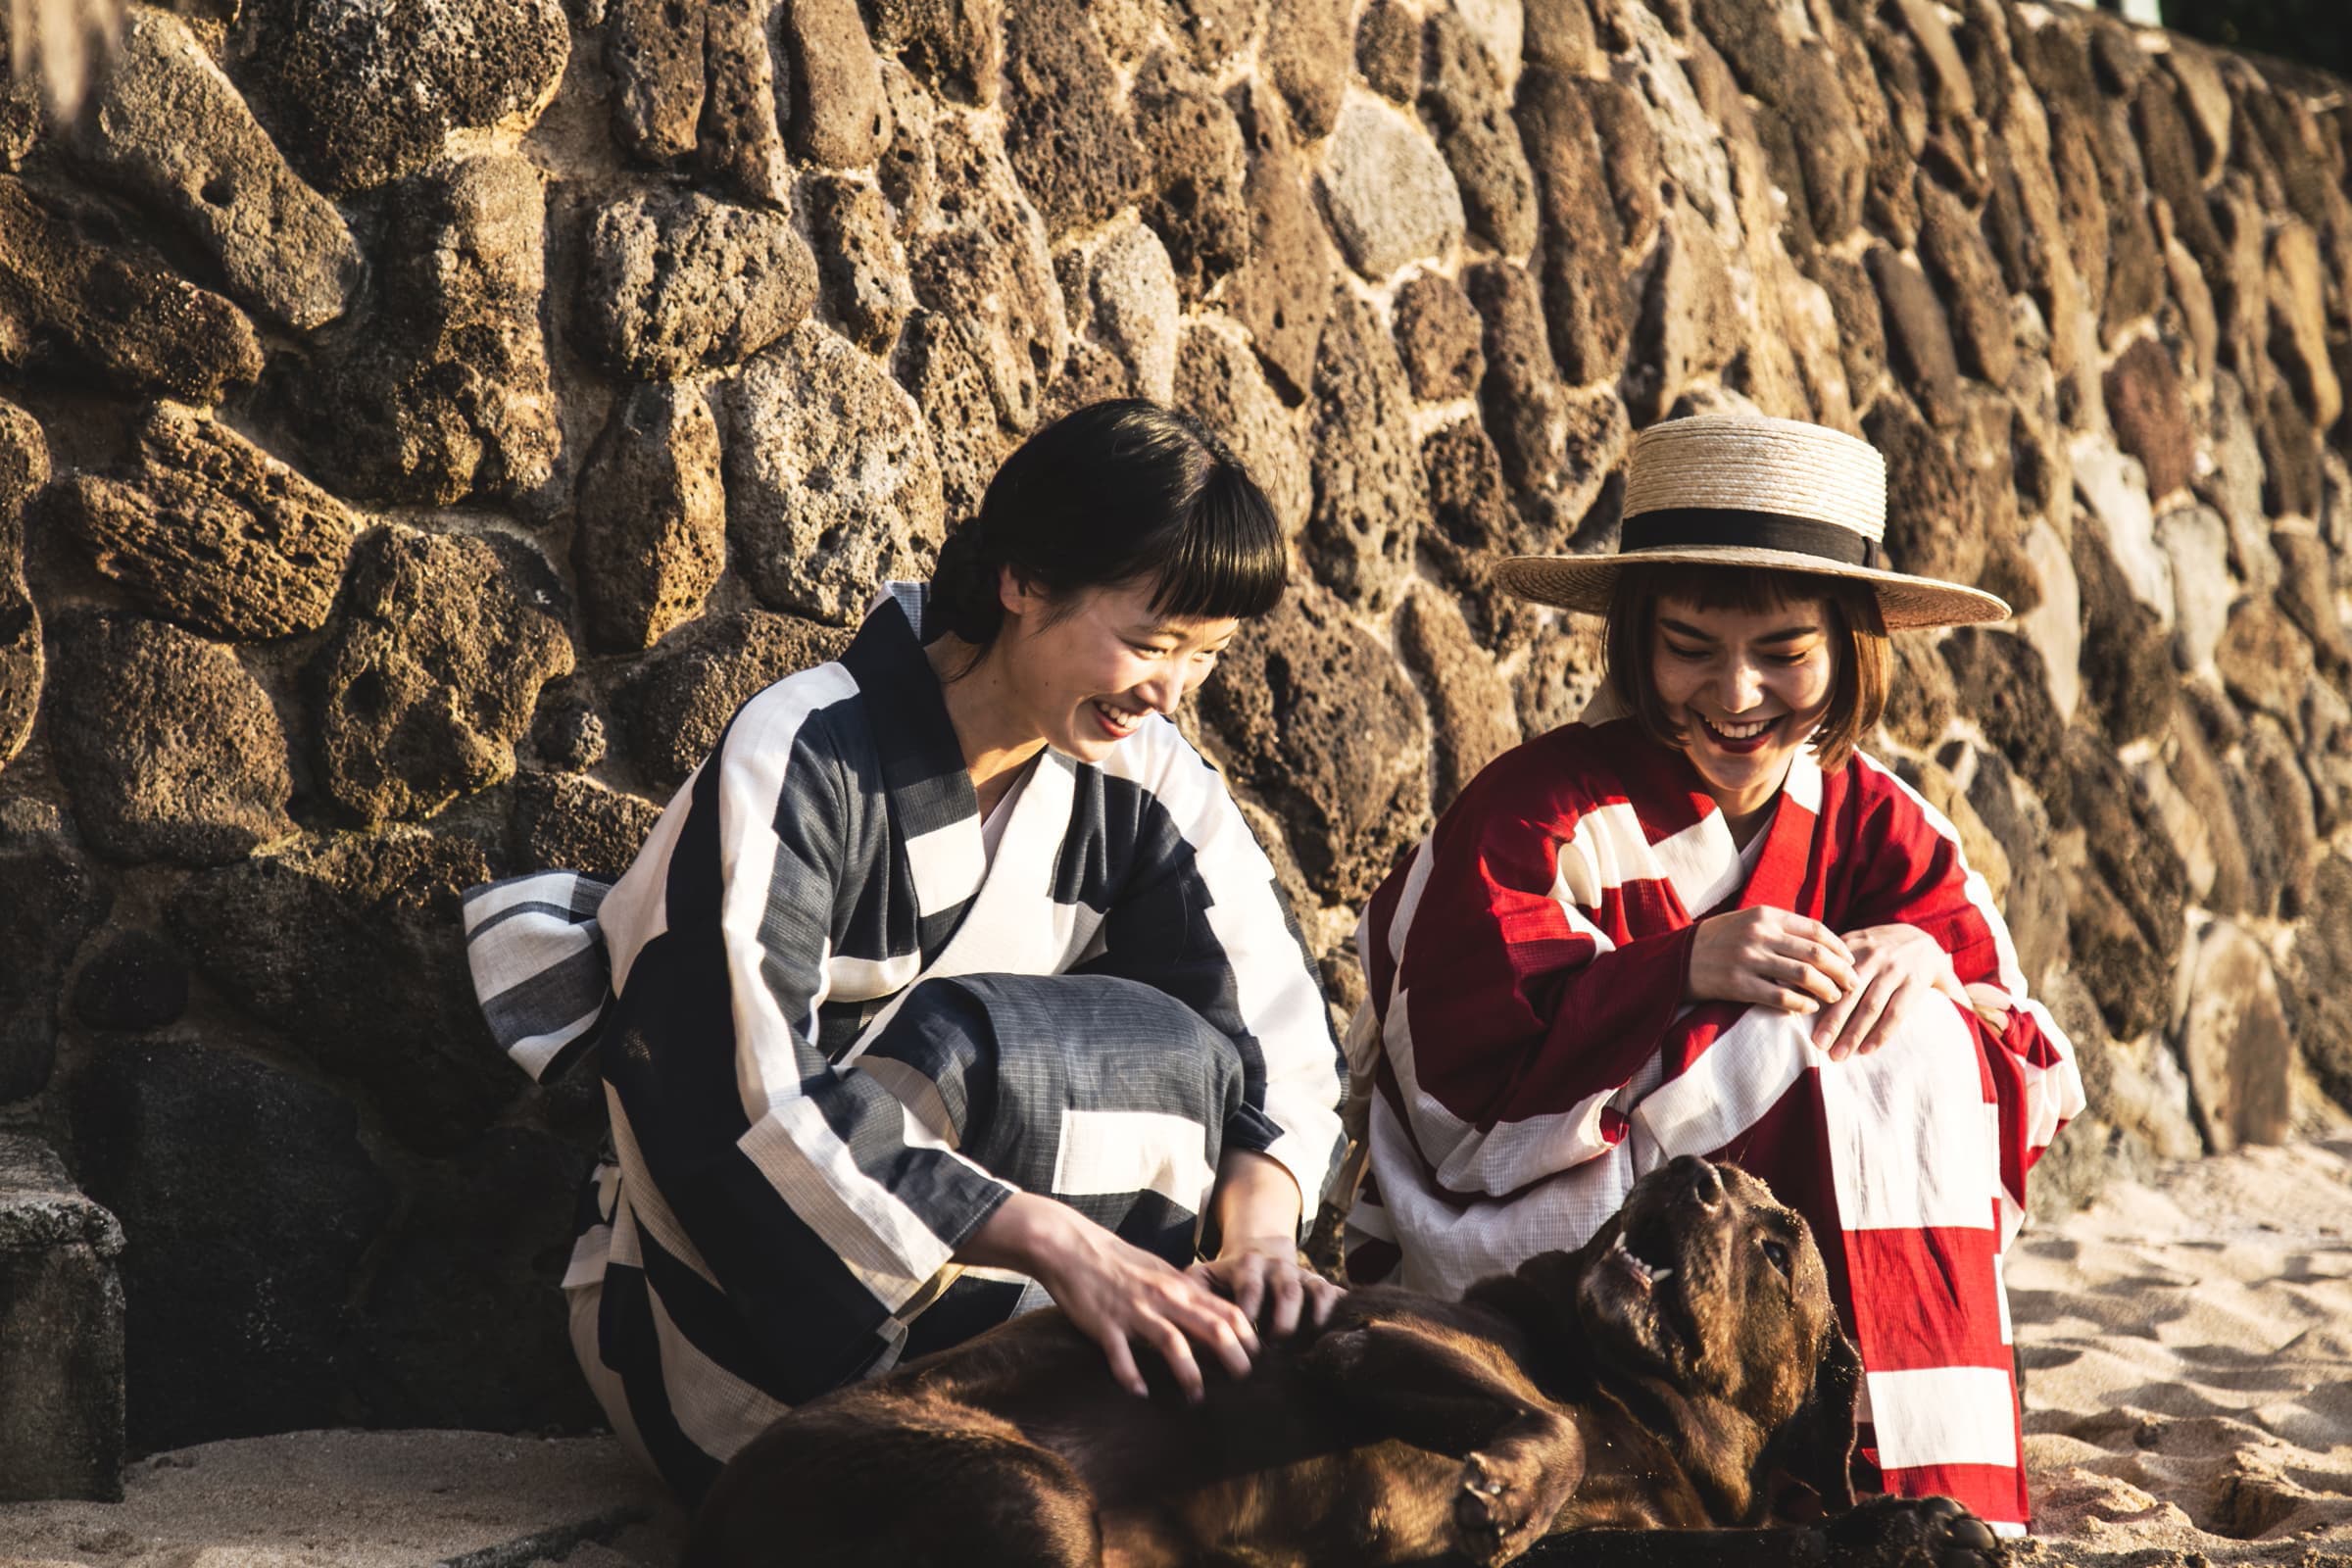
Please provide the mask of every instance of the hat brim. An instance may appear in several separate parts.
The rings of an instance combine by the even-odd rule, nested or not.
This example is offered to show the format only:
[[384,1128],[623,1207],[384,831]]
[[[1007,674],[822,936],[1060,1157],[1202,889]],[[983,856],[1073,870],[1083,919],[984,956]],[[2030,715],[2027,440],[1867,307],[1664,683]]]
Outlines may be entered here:
[[1499,561],[1493,566],[1493,581],[1507,593],[1531,601],[1592,614],[1606,614],[1619,571],[1630,565],[1686,564],[1782,570],[1867,582],[1875,589],[1888,630],[1978,624],[2005,620],[2012,614],[2009,605],[1990,593],[1935,579],[1829,561],[1815,555],[1741,546],[1706,546],[1650,550],[1602,556],[1520,556]]

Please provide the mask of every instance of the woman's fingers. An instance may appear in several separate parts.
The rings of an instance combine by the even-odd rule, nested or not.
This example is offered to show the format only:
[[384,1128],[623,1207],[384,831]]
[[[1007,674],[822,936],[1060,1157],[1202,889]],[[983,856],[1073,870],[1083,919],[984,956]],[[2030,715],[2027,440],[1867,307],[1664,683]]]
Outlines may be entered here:
[[1115,1383],[1127,1392],[1139,1397],[1149,1397],[1149,1390],[1135,1359],[1124,1330],[1114,1324],[1098,1337]]
[[1838,1036],[1827,1049],[1832,1060],[1842,1060],[1853,1054],[1860,1042],[1879,1021],[1886,1009],[1898,983],[1891,974],[1883,971],[1866,985]]
[[1147,1313],[1136,1328],[1136,1336],[1159,1351],[1188,1402],[1199,1402],[1205,1395],[1204,1379],[1192,1350],[1192,1343],[1184,1331],[1164,1317]]
[[1300,1280],[1301,1271],[1293,1263],[1271,1263],[1272,1330],[1276,1339],[1287,1339],[1298,1331],[1304,1300],[1304,1292]]
[[1306,1289],[1311,1301],[1311,1312],[1314,1323],[1319,1327],[1328,1323],[1331,1312],[1345,1295],[1343,1288],[1319,1275],[1309,1274],[1306,1278]]

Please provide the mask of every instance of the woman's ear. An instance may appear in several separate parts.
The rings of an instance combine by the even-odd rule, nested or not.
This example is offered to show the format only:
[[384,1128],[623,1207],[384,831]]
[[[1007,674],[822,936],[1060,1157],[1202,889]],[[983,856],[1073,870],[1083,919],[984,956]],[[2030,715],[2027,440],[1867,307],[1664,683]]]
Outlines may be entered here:
[[999,567],[998,594],[1002,608],[1007,615],[1017,616],[1031,613],[1037,607],[1041,596],[1007,564]]

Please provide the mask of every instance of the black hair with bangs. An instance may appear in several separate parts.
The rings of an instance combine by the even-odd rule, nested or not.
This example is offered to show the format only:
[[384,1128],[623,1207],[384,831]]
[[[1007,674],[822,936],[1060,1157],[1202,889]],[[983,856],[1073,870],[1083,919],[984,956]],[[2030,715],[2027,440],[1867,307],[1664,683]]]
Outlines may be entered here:
[[1001,464],[986,492],[978,515],[954,530],[941,549],[931,583],[930,636],[952,633],[982,648],[993,642],[1004,618],[998,586],[1004,567],[1057,602],[1088,588],[1152,582],[1154,612],[1176,617],[1252,619],[1278,605],[1288,576],[1288,550],[1273,507],[1240,462],[1192,416],[1146,400],[1125,398],[1087,405],[1034,433]]

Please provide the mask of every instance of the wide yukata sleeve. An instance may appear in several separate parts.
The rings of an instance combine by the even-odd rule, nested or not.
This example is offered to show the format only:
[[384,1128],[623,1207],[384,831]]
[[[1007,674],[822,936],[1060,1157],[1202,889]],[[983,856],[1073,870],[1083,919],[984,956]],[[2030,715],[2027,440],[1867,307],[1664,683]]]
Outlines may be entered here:
[[1167,723],[1127,742],[1136,797],[1131,867],[1112,897],[1098,935],[1099,953],[1078,968],[1142,981],[1178,999],[1235,1043],[1244,1063],[1243,1102],[1223,1128],[1222,1147],[1264,1153],[1286,1167],[1301,1193],[1301,1227],[1312,1222],[1321,1193],[1344,1145],[1337,1106],[1344,1089],[1344,1064],[1318,979],[1269,860],[1215,770]]
[[2071,1045],[2044,1005],[2031,997],[2010,935],[1983,875],[1968,866],[1957,830],[1945,816],[1876,760],[1857,753],[1853,765],[1855,813],[1849,839],[1840,847],[1848,878],[1842,907],[1830,912],[1841,932],[1893,923],[1913,925],[1933,936],[1950,956],[1956,976],[1967,990],[2002,1114],[2002,1182],[2012,1202],[2023,1208],[2025,1173],[2085,1102]]
[[[830,936],[839,893],[883,876],[890,844],[878,791],[863,800],[831,733],[858,688],[841,665],[824,665],[772,686],[736,714],[716,751],[669,807],[650,842],[600,910],[619,999],[615,1031],[605,1047],[616,1138],[632,1141],[656,1194],[632,1193],[634,1204],[665,1214],[701,1268],[786,1367],[808,1365],[811,1342],[841,1344],[852,1357],[874,1348],[845,1328],[871,1329],[913,1298],[1013,1189],[926,1132],[877,1079],[830,1060],[817,1045],[817,1012],[841,964],[874,965],[874,956],[837,956]],[[897,960],[911,980],[915,955]]]
[[1625,1136],[1623,1109],[1611,1103],[1653,1057],[1682,1005],[1694,931],[1665,904],[1632,803],[1563,781],[1574,751],[1556,736],[1510,753],[1475,779],[1410,861],[1391,877],[1370,906],[1357,935],[1398,1109],[1439,1188],[1460,1199],[1503,1196],[1609,1151]]

